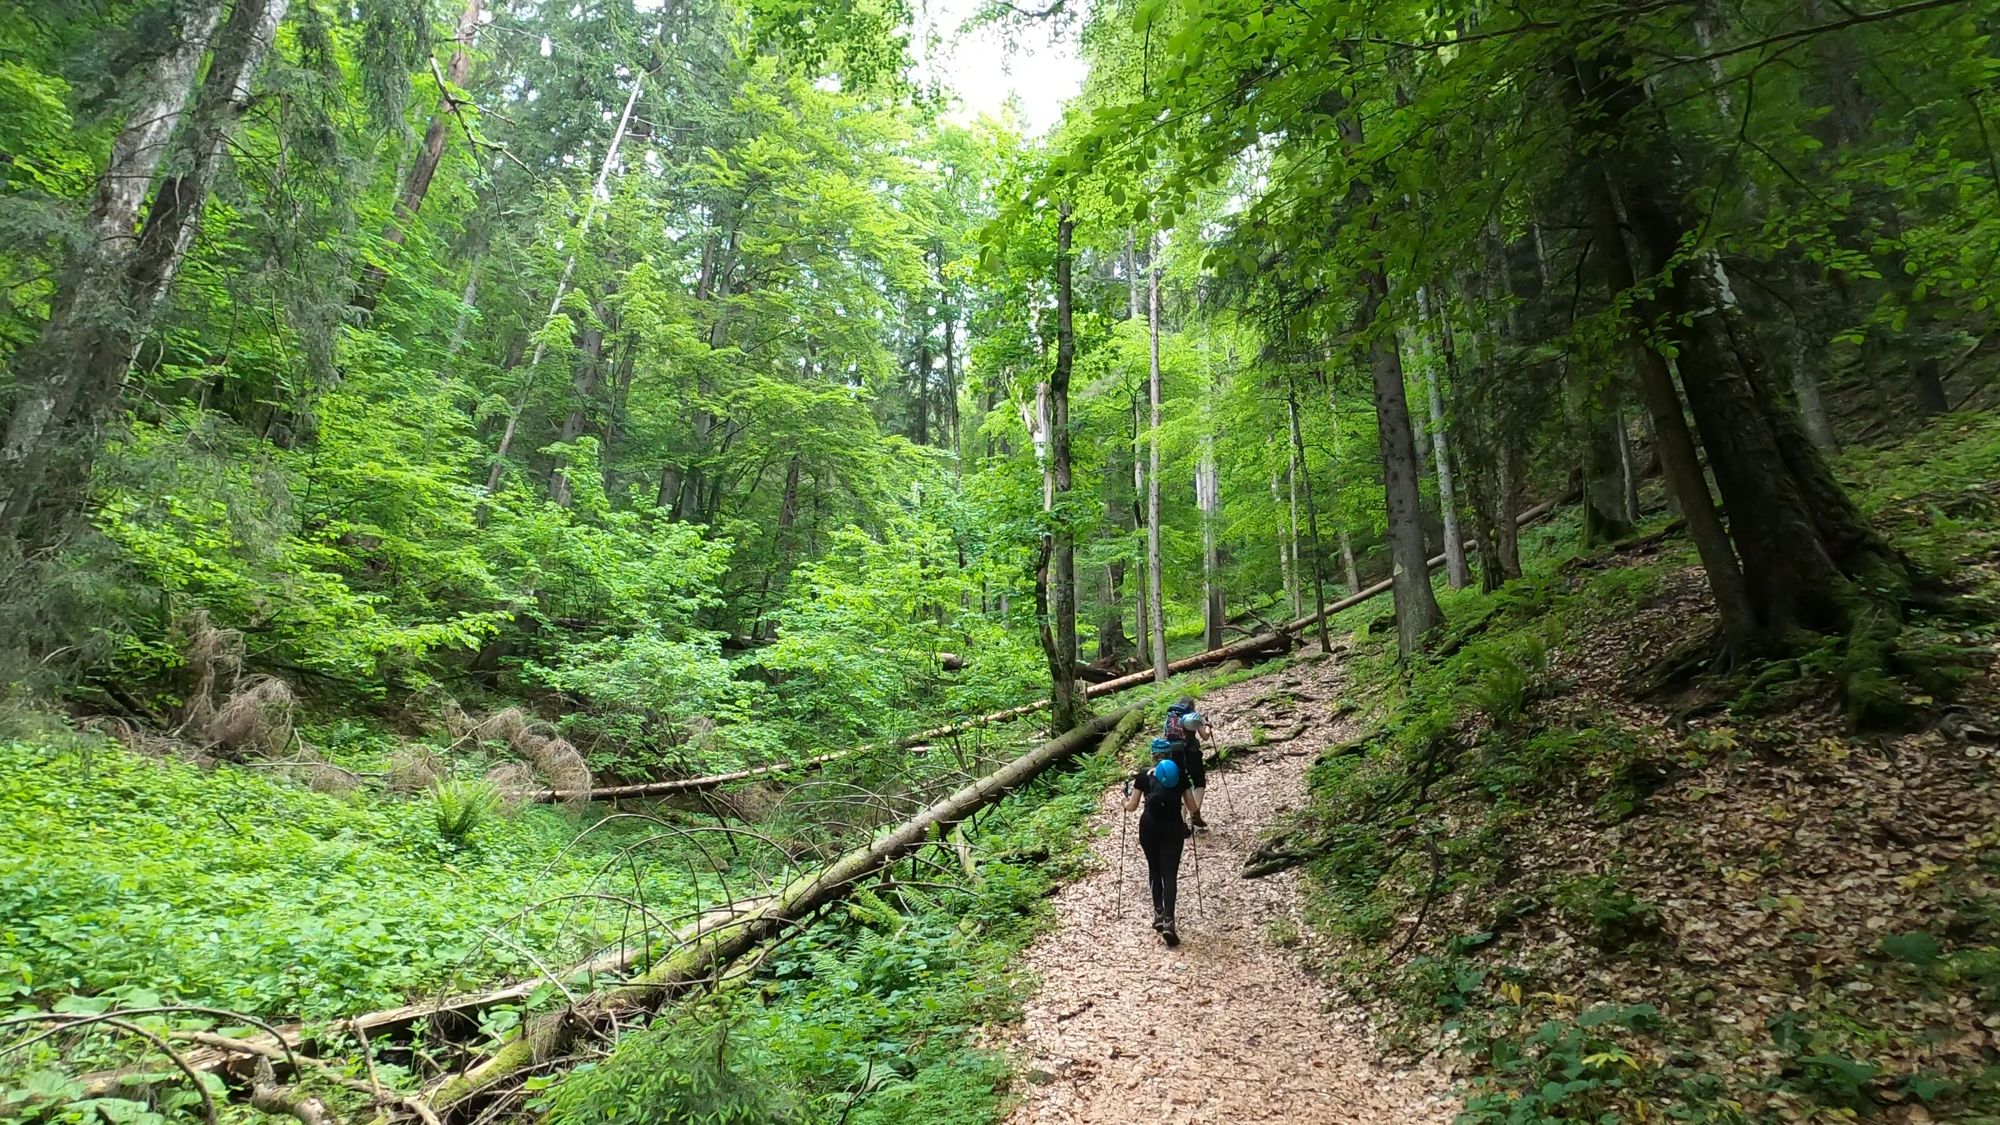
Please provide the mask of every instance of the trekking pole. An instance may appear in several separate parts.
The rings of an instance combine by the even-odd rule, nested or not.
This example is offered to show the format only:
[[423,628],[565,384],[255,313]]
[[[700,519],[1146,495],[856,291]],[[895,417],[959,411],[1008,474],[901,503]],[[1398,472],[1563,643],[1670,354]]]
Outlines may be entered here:
[[1205,920],[1205,897],[1203,892],[1200,874],[1198,837],[1189,836],[1192,853],[1198,915]]
[[1118,888],[1117,897],[1117,916],[1121,921],[1125,915],[1126,871],[1126,858],[1128,847],[1127,821],[1129,813],[1121,799],[1121,812]]

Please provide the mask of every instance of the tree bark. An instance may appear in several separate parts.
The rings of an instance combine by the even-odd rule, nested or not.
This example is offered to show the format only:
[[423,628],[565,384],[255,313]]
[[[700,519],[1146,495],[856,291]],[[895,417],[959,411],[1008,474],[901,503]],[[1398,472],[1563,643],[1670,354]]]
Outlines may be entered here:
[[[1471,580],[1460,526],[1456,490],[1448,441],[1447,426],[1436,364],[1426,364],[1425,373],[1433,451],[1435,458],[1448,585],[1455,590],[1470,586]],[[1421,318],[1434,323],[1436,343],[1448,367],[1451,363],[1448,340],[1443,324],[1444,310],[1430,307],[1425,293],[1420,288],[1418,296]]]
[[[467,0],[456,24],[454,35],[455,48],[443,75],[450,87],[439,89],[439,107],[431,114],[418,153],[406,177],[391,217],[381,236],[390,246],[402,247],[411,224],[422,207],[442,160],[451,120],[457,116],[457,104],[451,88],[463,88],[469,74],[469,51],[480,26],[483,0]],[[367,265],[353,302],[358,309],[371,310],[376,306],[387,273],[382,264]]]
[[[604,194],[643,85],[645,71],[635,70],[629,93],[577,228],[571,235],[573,242],[543,321],[553,320],[560,311],[577,263],[579,250],[594,220],[599,198]],[[546,350],[546,335],[539,332],[521,390],[510,412],[489,472],[484,493],[489,496],[497,492],[522,412],[525,408],[540,364]]]
[[[1428,557],[1424,539],[1417,464],[1398,346],[1392,338],[1377,338],[1370,344],[1370,364],[1381,454],[1395,597],[1397,605],[1399,653],[1415,654],[1444,619],[1433,594],[1424,560]],[[1364,278],[1363,324],[1372,324],[1388,293],[1386,276],[1378,266]]]
[[[581,437],[588,421],[589,408],[601,388],[605,332],[602,322],[610,313],[602,300],[594,303],[593,313],[599,323],[586,326],[579,332],[577,365],[571,405],[558,432],[558,442],[570,443]],[[567,466],[558,466],[550,473],[550,498],[558,507],[569,508],[573,490]]]
[[[238,0],[222,22],[219,1],[181,5],[175,42],[149,66],[140,102],[117,135],[84,230],[89,242],[59,287],[40,337],[13,364],[16,382],[7,429],[0,441],[0,541],[17,540],[30,511],[44,500],[43,485],[55,460],[63,460],[65,490],[74,494],[52,508],[67,512],[80,505],[104,426],[118,412],[127,373],[198,231],[200,216],[240,119],[249,108],[251,85],[275,38],[288,0]],[[136,239],[132,229],[183,113],[188,116],[178,169],[158,182]],[[205,49],[212,41],[214,48],[206,75],[191,89]]]
[[1197,501],[1202,517],[1204,592],[1204,649],[1221,647],[1227,613],[1219,539],[1219,479],[1214,455],[1212,435],[1204,435],[1197,470]]
[[[1356,319],[1357,330],[1370,333],[1368,355],[1382,464],[1394,594],[1397,607],[1399,652],[1406,656],[1416,653],[1443,620],[1428,577],[1417,457],[1410,419],[1398,338],[1393,326],[1378,324],[1390,290],[1382,252],[1376,249],[1362,268],[1362,285]],[[1352,153],[1361,151],[1365,138],[1360,114],[1350,110],[1335,119],[1342,145]],[[1356,176],[1348,190],[1348,205],[1370,215],[1370,228],[1380,226],[1373,208],[1373,188],[1365,177]]]
[[[1715,599],[1724,633],[1739,644],[1754,645],[1759,641],[1759,627],[1743,571],[1711,498],[1666,360],[1650,344],[1646,327],[1638,318],[1628,317],[1626,327],[1642,396],[1652,423],[1667,485],[1687,523]],[[1607,160],[1588,172],[1583,187],[1598,250],[1614,298],[1637,288],[1636,275],[1619,222],[1612,166]],[[1584,130],[1612,137],[1623,112],[1614,115],[1605,108],[1586,109],[1586,80],[1582,67],[1572,60],[1558,77]]]
[[[1330,652],[1330,642],[1326,622],[1327,617],[1321,551],[1317,528],[1316,507],[1314,502],[1309,469],[1302,437],[1295,381],[1288,372],[1286,376],[1287,405],[1293,464],[1298,468],[1298,482],[1306,500],[1308,539],[1312,562],[1312,572],[1318,633],[1322,652]],[[1352,568],[1352,557],[1348,552],[1348,566]],[[1343,549],[1345,549],[1345,535],[1343,531]]]
[[1818,375],[1808,342],[1808,333],[1796,317],[1788,332],[1790,382],[1802,421],[1811,440],[1825,454],[1831,455],[1839,452],[1839,442],[1830,422],[1824,402]]
[[1056,357],[1049,385],[1048,435],[1053,497],[1051,517],[1054,526],[1044,539],[1044,555],[1053,551],[1052,595],[1040,628],[1051,675],[1052,728],[1058,734],[1074,729],[1080,719],[1076,671],[1077,643],[1074,533],[1069,524],[1067,501],[1072,485],[1069,397],[1074,351],[1071,239],[1074,225],[1069,203],[1059,204],[1055,264],[1057,335]]
[[1159,275],[1156,249],[1149,239],[1148,269],[1149,376],[1150,429],[1149,434],[1149,468],[1147,484],[1147,556],[1153,669],[1156,681],[1164,683],[1169,676],[1165,634],[1160,515],[1160,485],[1161,463],[1160,430],[1162,422],[1161,392]]
[[[1145,430],[1141,399],[1135,392],[1132,404],[1132,468],[1133,484],[1132,505],[1135,530],[1148,527],[1146,508],[1146,464],[1140,448]],[[1141,548],[1137,556],[1138,580],[1135,584],[1135,643],[1142,659],[1147,659],[1152,647],[1151,615],[1150,611],[1152,572],[1149,553]]]

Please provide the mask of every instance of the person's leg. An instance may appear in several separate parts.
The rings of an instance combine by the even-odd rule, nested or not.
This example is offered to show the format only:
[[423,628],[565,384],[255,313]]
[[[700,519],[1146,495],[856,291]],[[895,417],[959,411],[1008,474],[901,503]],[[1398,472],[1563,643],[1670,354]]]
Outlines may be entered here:
[[1176,833],[1171,839],[1161,841],[1158,847],[1159,855],[1159,869],[1162,880],[1160,895],[1162,916],[1164,921],[1163,933],[1174,934],[1176,929],[1175,919],[1178,873],[1185,841]]
[[1197,743],[1191,743],[1190,750],[1191,767],[1188,772],[1188,780],[1190,785],[1188,802],[1191,822],[1195,827],[1206,827],[1207,823],[1203,815],[1202,808],[1206,786],[1205,754]]
[[1159,836],[1142,831],[1139,836],[1141,849],[1146,861],[1153,912],[1153,925],[1156,930],[1162,926],[1164,886],[1160,877],[1164,867],[1160,852],[1161,840]]

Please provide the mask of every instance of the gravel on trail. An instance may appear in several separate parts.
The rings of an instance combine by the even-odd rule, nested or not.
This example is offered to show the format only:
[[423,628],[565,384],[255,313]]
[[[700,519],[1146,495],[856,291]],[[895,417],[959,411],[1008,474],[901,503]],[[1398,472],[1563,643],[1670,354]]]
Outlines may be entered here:
[[1179,949],[1168,949],[1150,927],[1150,904],[1133,815],[1122,817],[1117,786],[1101,797],[1093,871],[1057,894],[1058,925],[1026,951],[1024,968],[1039,983],[1010,1039],[1024,1082],[1008,1125],[1195,1125],[1278,1122],[1318,1125],[1449,1125],[1457,1111],[1446,1080],[1431,1067],[1385,1062],[1354,1007],[1307,974],[1279,941],[1301,926],[1298,872],[1247,881],[1239,872],[1262,831],[1304,800],[1306,771],[1317,751],[1347,735],[1347,721],[1327,719],[1339,689],[1337,660],[1322,659],[1215,691],[1198,701],[1217,726],[1211,745],[1247,743],[1259,727],[1271,739],[1299,733],[1211,772],[1204,813],[1213,828],[1192,839],[1181,872]]

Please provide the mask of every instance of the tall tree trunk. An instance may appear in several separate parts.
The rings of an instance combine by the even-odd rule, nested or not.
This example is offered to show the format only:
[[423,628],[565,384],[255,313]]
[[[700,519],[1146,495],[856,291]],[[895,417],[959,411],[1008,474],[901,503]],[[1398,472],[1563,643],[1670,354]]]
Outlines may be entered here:
[[1219,519],[1219,483],[1212,436],[1204,435],[1197,471],[1197,500],[1202,520],[1204,563],[1204,651],[1222,647],[1226,615],[1226,596],[1223,581],[1218,529]]
[[1831,425],[1822,394],[1816,363],[1808,343],[1809,337],[1800,315],[1796,314],[1788,331],[1790,382],[1800,415],[1809,437],[1822,452],[1830,455],[1839,452],[1838,439]]
[[[1132,461],[1133,491],[1131,500],[1135,530],[1150,526],[1145,506],[1147,473],[1145,460],[1140,449],[1145,433],[1142,398],[1135,393],[1132,402]],[[1149,552],[1141,549],[1137,559],[1139,579],[1135,584],[1135,619],[1136,645],[1141,654],[1149,653],[1152,647],[1151,612],[1152,571]]]
[[1128,282],[1128,296],[1127,319],[1136,320],[1142,315],[1141,285],[1134,233],[1128,228],[1124,254],[1125,271]]
[[[1368,351],[1381,457],[1400,653],[1406,656],[1417,652],[1443,619],[1431,587],[1423,525],[1418,463],[1411,425],[1397,333],[1392,329],[1372,331]],[[1383,254],[1378,249],[1364,267],[1356,324],[1361,331],[1375,330],[1390,291]],[[1342,145],[1353,153],[1362,150],[1365,139],[1360,113],[1347,110],[1335,119]],[[1347,204],[1370,216],[1370,228],[1380,225],[1373,207],[1373,188],[1365,177],[1357,177],[1349,186]]]
[[1149,468],[1147,486],[1147,560],[1152,638],[1152,657],[1156,682],[1164,683],[1169,677],[1165,630],[1160,522],[1160,486],[1161,464],[1160,429],[1162,422],[1161,394],[1159,273],[1155,246],[1149,238],[1148,261],[1149,394],[1151,428],[1149,432]]
[[1468,471],[1464,475],[1468,497],[1475,522],[1475,529],[1480,550],[1479,578],[1482,593],[1492,593],[1503,585],[1506,578],[1498,562],[1497,541],[1497,521],[1487,485],[1479,471]]
[[947,303],[943,307],[942,319],[943,337],[944,381],[942,392],[946,406],[954,472],[962,480],[963,470],[963,451],[960,447],[962,441],[959,406],[959,388],[956,369],[955,340],[955,328],[956,310]]
[[[645,71],[635,70],[629,92],[578,226],[571,236],[572,247],[556,285],[544,321],[552,320],[560,311],[577,263],[578,248],[584,242],[595,216],[599,198],[604,194],[643,85]],[[511,409],[486,482],[485,492],[489,497],[498,490],[512,442],[516,435],[521,414],[525,408],[540,364],[546,350],[546,337],[539,333],[522,387]]]
[[[116,414],[129,368],[198,231],[200,216],[232,135],[249,106],[251,84],[272,44],[287,7],[286,0],[238,0],[224,23],[219,1],[180,4],[174,43],[148,66],[138,104],[116,137],[85,228],[89,243],[59,285],[41,336],[12,363],[15,382],[7,428],[0,440],[0,541],[18,540],[30,512],[45,500],[43,486],[55,461],[62,461],[67,498],[50,506],[58,515],[80,505],[105,424]],[[173,173],[159,180],[136,238],[133,225],[192,96],[193,105]],[[214,49],[206,76],[193,88],[204,50],[212,42]]]
[[1493,544],[1493,556],[1503,582],[1520,578],[1523,574],[1519,551],[1519,514],[1523,507],[1524,482],[1520,455],[1512,441],[1503,441],[1499,449],[1497,473],[1498,494],[1495,512],[1496,528]]
[[[1123,659],[1130,642],[1124,633],[1124,579],[1127,569],[1126,560],[1121,556],[1115,556],[1105,565],[1100,597],[1097,648],[1097,662],[1108,668],[1116,668]],[[1136,528],[1136,514],[1124,500],[1125,465],[1115,455],[1106,457],[1106,478],[1103,485],[1104,507],[1103,520],[1106,527],[1121,533]]]
[[[930,445],[930,415],[931,411],[930,394],[930,370],[931,358],[928,327],[920,324],[916,362],[915,413],[914,438],[916,445]],[[920,313],[919,322],[923,319]]]
[[774,637],[774,629],[766,617],[772,587],[790,573],[790,565],[795,549],[793,533],[797,523],[802,464],[799,455],[795,453],[789,457],[779,511],[772,542],[772,562],[763,579],[756,606],[752,616],[751,635],[753,639]]
[[[1290,463],[1283,475],[1275,472],[1271,476],[1271,493],[1274,506],[1287,513],[1285,525],[1278,538],[1278,551],[1281,582],[1284,598],[1293,618],[1304,616],[1297,566],[1298,540],[1296,518],[1297,500]],[[1280,483],[1281,475],[1286,487],[1281,490]],[[1288,443],[1288,463],[1291,457]]]
[[[1370,366],[1381,456],[1398,630],[1399,653],[1414,654],[1443,619],[1430,583],[1418,480],[1419,471],[1409,417],[1399,350],[1392,330],[1386,338],[1378,336],[1370,345]],[[1378,264],[1365,276],[1361,323],[1372,325],[1388,294],[1387,278]]]
[[[604,330],[600,321],[609,314],[602,300],[595,302],[594,313],[600,323],[587,326],[579,331],[577,366],[571,406],[558,433],[558,442],[571,443],[581,437],[587,423],[589,409],[599,390],[604,358]],[[573,487],[567,466],[558,466],[550,473],[550,498],[559,507],[568,508],[571,502]]]
[[1568,380],[1572,385],[1571,401],[1575,410],[1573,429],[1583,449],[1585,544],[1591,546],[1615,542],[1629,537],[1633,529],[1629,518],[1626,491],[1627,472],[1621,458],[1620,442],[1612,420],[1592,402],[1579,374],[1572,370]]
[[1075,728],[1080,720],[1075,662],[1077,654],[1075,544],[1066,502],[1072,486],[1069,394],[1074,352],[1071,240],[1074,226],[1069,203],[1059,204],[1055,265],[1057,348],[1049,389],[1049,456],[1054,487],[1053,528],[1044,538],[1044,560],[1053,552],[1053,576],[1041,585],[1052,587],[1048,605],[1038,607],[1043,613],[1041,636],[1050,667],[1052,730],[1058,736]]
[[1611,437],[1616,451],[1620,477],[1623,521],[1630,527],[1636,527],[1641,517],[1638,489],[1639,473],[1631,442],[1624,411],[1614,404],[1612,408],[1610,421]]
[[1630,158],[1616,166],[1625,172],[1626,209],[1637,241],[1663,278],[1655,281],[1651,305],[1679,351],[1678,369],[1724,505],[1757,626],[1750,643],[1769,648],[1789,646],[1797,628],[1828,632],[1868,630],[1872,643],[1900,628],[1901,602],[1913,581],[1906,561],[1866,524],[1800,422],[1775,391],[1761,349],[1745,322],[1718,256],[1706,251],[1681,264],[1682,246],[1697,225],[1662,177],[1631,175],[1640,160],[1655,168],[1676,166],[1645,93],[1617,68],[1593,73],[1580,64],[1579,79],[1599,101],[1604,128],[1623,132]]
[[466,283],[462,291],[459,311],[446,347],[440,369],[441,378],[448,374],[451,363],[463,346],[473,317],[477,310],[479,261],[475,261],[468,273]]
[[[431,114],[418,154],[407,175],[395,205],[393,215],[381,237],[392,246],[401,247],[407,236],[409,227],[421,208],[441,163],[451,119],[458,115],[454,92],[449,88],[439,90],[439,107]],[[463,88],[468,77],[470,64],[469,49],[475,40],[481,21],[483,0],[466,0],[454,31],[455,48],[443,75],[450,88]],[[354,300],[356,307],[372,310],[377,303],[387,271],[379,264],[368,265]]]
[[[1439,384],[1437,365],[1433,363],[1425,366],[1425,376],[1438,486],[1448,585],[1455,590],[1470,586],[1471,577],[1459,521],[1458,505],[1442,397]],[[1432,308],[1425,291],[1420,288],[1418,295],[1420,317],[1434,324],[1436,341],[1440,354],[1447,366],[1453,362],[1442,308]]]
[[[1641,393],[1651,419],[1667,485],[1687,523],[1717,604],[1724,632],[1739,644],[1757,644],[1758,626],[1741,566],[1713,503],[1666,359],[1651,347],[1646,325],[1633,317],[1626,324]],[[1614,298],[1635,290],[1638,282],[1619,221],[1611,165],[1607,160],[1589,172],[1582,186],[1606,277]],[[1602,110],[1586,111],[1585,79],[1580,68],[1571,62],[1558,77],[1585,130],[1612,136],[1618,122]]]
[[1913,386],[1918,415],[1926,418],[1936,416],[1950,411],[1949,400],[1941,378],[1941,364],[1936,356],[1928,355],[1918,359],[1912,368]]
[[1326,617],[1322,555],[1317,529],[1317,518],[1308,463],[1306,459],[1294,378],[1288,373],[1286,377],[1287,404],[1293,463],[1298,467],[1298,481],[1306,502],[1308,537],[1315,602],[1316,626],[1323,652],[1330,652],[1330,641]]

